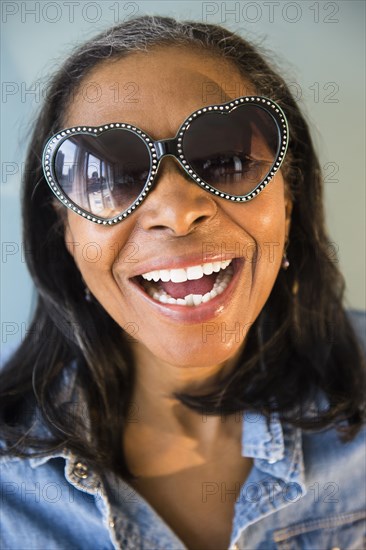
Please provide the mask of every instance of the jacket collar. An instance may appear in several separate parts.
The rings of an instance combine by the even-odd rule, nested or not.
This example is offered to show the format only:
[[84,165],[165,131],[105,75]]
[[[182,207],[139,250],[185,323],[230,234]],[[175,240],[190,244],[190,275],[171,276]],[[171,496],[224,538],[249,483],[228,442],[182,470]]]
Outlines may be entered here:
[[305,488],[301,429],[292,426],[287,423],[281,423],[278,413],[272,413],[269,418],[259,413],[246,412],[243,417],[242,448],[242,455],[248,457],[254,458],[254,465],[260,470],[286,482],[297,482],[303,488]]

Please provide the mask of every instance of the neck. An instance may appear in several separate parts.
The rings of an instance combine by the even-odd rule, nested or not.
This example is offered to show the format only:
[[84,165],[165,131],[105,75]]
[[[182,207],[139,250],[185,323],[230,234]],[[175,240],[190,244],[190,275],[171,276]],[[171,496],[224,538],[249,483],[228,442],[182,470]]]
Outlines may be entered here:
[[162,361],[151,355],[145,346],[138,344],[134,349],[136,369],[135,374],[135,384],[132,400],[133,410],[137,411],[138,419],[145,425],[162,435],[168,432],[171,436],[198,439],[208,444],[212,443],[230,429],[229,425],[224,416],[207,416],[193,411],[178,401],[173,394],[177,392],[185,392],[199,395],[208,393],[214,384],[219,384],[223,379],[235,366],[237,358],[232,358],[223,364],[214,364],[208,367],[178,367]]

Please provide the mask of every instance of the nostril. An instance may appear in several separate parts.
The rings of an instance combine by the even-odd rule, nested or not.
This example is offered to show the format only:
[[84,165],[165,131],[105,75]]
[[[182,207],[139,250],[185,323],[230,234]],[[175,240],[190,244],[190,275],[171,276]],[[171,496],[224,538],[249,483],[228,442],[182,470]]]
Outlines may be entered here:
[[189,204],[185,209],[181,200],[176,206],[172,205],[168,208],[163,209],[159,208],[158,211],[151,211],[146,213],[142,222],[144,228],[161,232],[173,231],[177,235],[185,235],[191,232],[206,222],[216,214],[210,211],[211,209],[196,206],[196,208],[189,207]]
[[152,228],[156,230],[166,230],[167,228],[166,226],[162,225],[154,225]]
[[194,222],[195,225],[201,224],[202,222],[206,221],[209,216],[206,215],[202,215],[198,217]]

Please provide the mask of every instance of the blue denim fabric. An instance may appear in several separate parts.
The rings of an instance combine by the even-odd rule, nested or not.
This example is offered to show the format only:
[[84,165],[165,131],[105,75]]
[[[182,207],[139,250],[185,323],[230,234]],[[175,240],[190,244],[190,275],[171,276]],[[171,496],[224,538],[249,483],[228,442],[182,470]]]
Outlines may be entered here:
[[[243,416],[242,456],[253,457],[254,464],[236,502],[229,549],[269,550],[361,550],[366,547],[366,488],[365,429],[350,443],[342,443],[334,429],[306,432],[281,422],[275,413],[268,421],[263,415],[246,412]],[[116,549],[127,550],[186,550],[186,546],[147,502],[127,483],[110,472],[100,477],[80,458],[66,450],[42,458],[26,459],[4,457],[1,464],[1,513],[0,549],[32,549],[59,550],[63,549],[98,550]]]

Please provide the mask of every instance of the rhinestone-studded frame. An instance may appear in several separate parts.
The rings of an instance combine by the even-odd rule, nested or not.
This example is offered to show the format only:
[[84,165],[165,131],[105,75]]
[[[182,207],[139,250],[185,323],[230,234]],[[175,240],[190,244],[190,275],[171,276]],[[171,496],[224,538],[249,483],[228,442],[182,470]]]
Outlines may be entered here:
[[[157,155],[155,150],[154,141],[145,133],[137,127],[126,123],[111,123],[102,126],[94,127],[80,126],[62,130],[51,138],[45,147],[42,161],[44,174],[48,184],[60,202],[79,215],[95,223],[106,225],[111,225],[120,222],[131,214],[139,205],[143,201],[151,187],[157,170],[158,164]],[[72,135],[81,134],[85,134],[97,136],[111,129],[124,129],[138,135],[145,142],[150,158],[150,170],[146,184],[138,197],[130,207],[113,218],[107,219],[98,217],[85,210],[77,205],[66,195],[58,184],[54,171],[54,160],[57,152],[61,144]]]
[[[286,118],[281,108],[274,102],[266,98],[259,96],[248,96],[235,99],[225,104],[204,107],[196,111],[189,116],[178,131],[177,136],[179,160],[186,171],[196,183],[206,190],[221,198],[228,200],[239,202],[249,201],[256,197],[272,179],[281,166],[287,150],[288,140],[288,126]],[[184,155],[183,146],[184,135],[193,121],[203,114],[209,112],[220,112],[228,114],[240,106],[246,104],[255,104],[263,108],[274,118],[279,132],[279,145],[276,157],[273,162],[272,166],[266,175],[250,193],[241,196],[224,193],[202,180],[195,172],[187,160]]]
[[[87,126],[81,126],[65,129],[52,136],[44,148],[42,163],[45,177],[48,184],[53,192],[62,204],[81,216],[95,223],[106,225],[111,225],[121,222],[131,214],[145,199],[152,187],[162,157],[158,158],[154,140],[147,134],[137,127],[126,123],[111,123],[97,127]],[[213,105],[201,108],[192,113],[183,123],[174,138],[177,144],[178,157],[176,157],[185,171],[197,185],[218,197],[236,202],[245,202],[253,199],[266,187],[279,169],[286,154],[288,142],[288,127],[286,118],[282,110],[275,102],[260,96],[247,96],[238,98],[224,104]],[[54,160],[58,149],[62,142],[74,134],[90,134],[97,136],[112,129],[123,129],[138,135],[145,142],[150,158],[150,172],[143,190],[130,207],[113,218],[107,219],[96,216],[78,206],[66,196],[57,182],[54,171]],[[276,122],[279,133],[279,145],[277,154],[271,168],[264,178],[250,193],[240,196],[223,193],[201,179],[194,171],[185,157],[183,149],[184,134],[189,128],[192,122],[202,115],[209,112],[220,112],[228,114],[242,104],[255,104],[263,108],[273,117]]]

